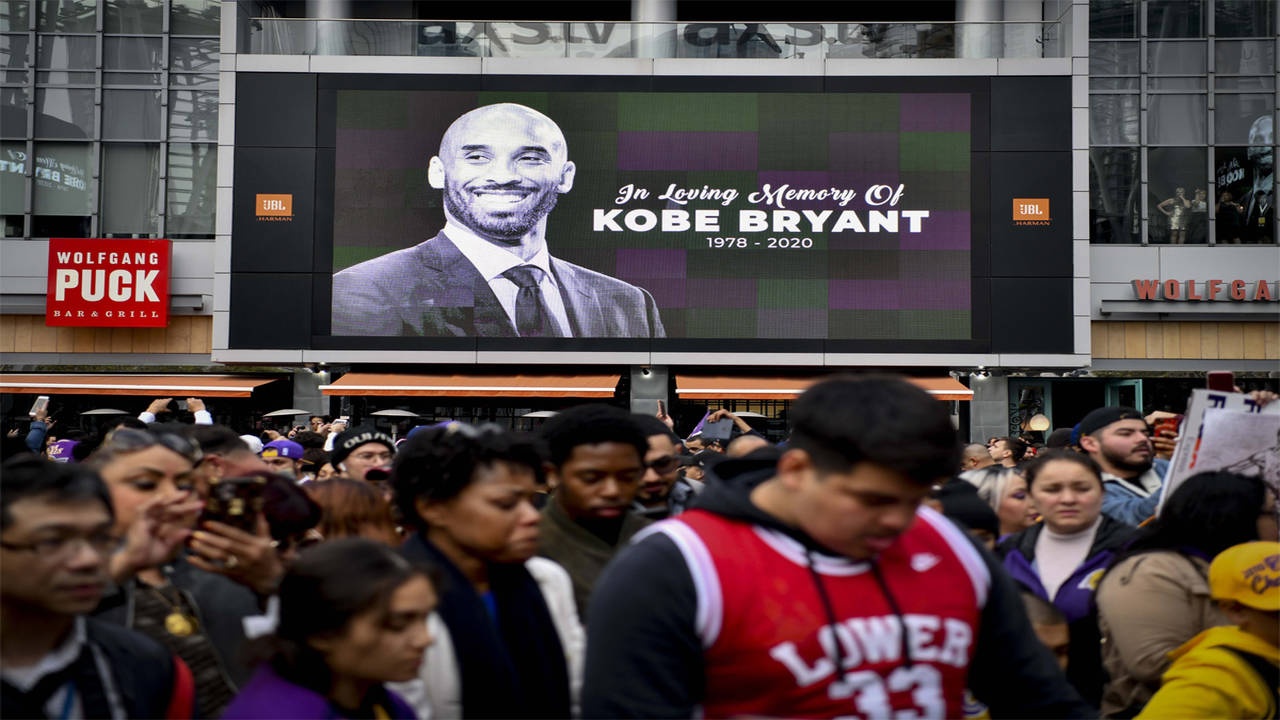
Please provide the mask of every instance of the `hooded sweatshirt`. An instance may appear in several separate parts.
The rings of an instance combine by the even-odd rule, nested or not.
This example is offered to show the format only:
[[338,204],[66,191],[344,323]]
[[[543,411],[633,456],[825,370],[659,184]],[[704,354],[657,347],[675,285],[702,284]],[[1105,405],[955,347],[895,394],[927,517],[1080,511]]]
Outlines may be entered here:
[[1146,705],[1138,718],[1276,718],[1278,713],[1277,678],[1280,673],[1280,647],[1232,626],[1206,629],[1170,654],[1174,662],[1164,676],[1161,688]]
[[877,715],[912,710],[926,717],[956,716],[965,684],[999,717],[1097,717],[1067,683],[1049,652],[1036,641],[1015,586],[996,560],[940,515],[923,507],[912,526],[889,549],[867,562],[839,556],[751,503],[750,491],[775,475],[775,460],[744,458],[721,462],[693,510],[649,528],[607,568],[593,595],[582,709],[585,717],[681,717],[744,714],[791,716]]

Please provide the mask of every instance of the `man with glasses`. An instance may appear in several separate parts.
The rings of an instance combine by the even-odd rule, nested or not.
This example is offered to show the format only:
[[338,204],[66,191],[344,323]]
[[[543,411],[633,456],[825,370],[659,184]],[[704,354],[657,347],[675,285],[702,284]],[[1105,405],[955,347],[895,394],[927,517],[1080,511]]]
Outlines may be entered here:
[[0,470],[0,559],[0,716],[8,718],[191,717],[194,710],[192,677],[186,666],[154,641],[123,627],[85,617],[98,604],[106,585],[108,559],[120,542],[112,532],[113,514],[106,488],[94,472],[76,464],[55,464],[28,455],[7,461]]
[[539,554],[557,562],[568,571],[573,583],[575,599],[580,616],[587,617],[590,592],[605,566],[649,521],[632,512],[631,507],[645,472],[644,457],[649,447],[643,430],[623,410],[603,405],[586,405],[569,409],[548,420],[539,431],[549,449],[548,481],[552,489],[552,497],[543,510],[540,528]]
[[[342,432],[335,440],[330,462],[341,475],[350,479],[361,481],[370,480],[367,476],[370,470],[381,469],[389,469],[395,452],[395,443],[390,436],[373,428],[354,428]],[[384,479],[386,475],[379,475],[379,479]]]
[[636,494],[633,510],[640,515],[653,521],[682,513],[701,490],[701,482],[696,488],[693,483],[698,481],[680,477],[680,470],[683,464],[678,449],[679,438],[664,423],[650,415],[634,414],[633,419],[647,436],[648,448],[643,458],[645,471]]

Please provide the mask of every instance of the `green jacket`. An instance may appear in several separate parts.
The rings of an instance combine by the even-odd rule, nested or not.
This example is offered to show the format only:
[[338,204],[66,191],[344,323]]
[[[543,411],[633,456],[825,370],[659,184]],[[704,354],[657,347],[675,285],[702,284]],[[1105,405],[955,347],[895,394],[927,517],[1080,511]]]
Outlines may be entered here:
[[578,613],[585,625],[591,591],[603,570],[619,549],[625,546],[636,533],[652,522],[633,513],[626,513],[616,545],[611,545],[572,520],[564,511],[554,494],[543,509],[540,523],[539,554],[560,564],[569,574],[572,582]]

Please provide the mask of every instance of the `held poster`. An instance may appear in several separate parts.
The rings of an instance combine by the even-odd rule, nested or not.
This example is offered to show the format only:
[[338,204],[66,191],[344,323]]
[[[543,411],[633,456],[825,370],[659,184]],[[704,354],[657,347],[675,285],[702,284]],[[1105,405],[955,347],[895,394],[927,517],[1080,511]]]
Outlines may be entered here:
[[347,89],[336,91],[332,336],[760,338],[887,340],[967,340],[972,337],[971,224],[971,102],[968,92],[784,93],[382,91]]

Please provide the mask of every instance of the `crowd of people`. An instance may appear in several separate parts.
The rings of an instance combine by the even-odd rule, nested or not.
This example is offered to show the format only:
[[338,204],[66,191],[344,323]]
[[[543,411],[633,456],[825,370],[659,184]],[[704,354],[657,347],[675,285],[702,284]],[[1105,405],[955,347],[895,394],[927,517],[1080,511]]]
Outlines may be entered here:
[[167,398],[97,433],[53,432],[44,410],[23,434],[6,436],[0,479],[0,715],[7,718],[307,718],[898,717],[1275,717],[1280,704],[1280,548],[1275,489],[1259,478],[1218,471],[1191,476],[1164,497],[1173,432],[1158,434],[1135,408],[1101,407],[1043,448],[1011,436],[963,446],[943,404],[900,378],[868,376],[821,381],[794,402],[787,439],[775,444],[726,409],[705,418],[733,422],[731,438],[676,435],[671,417],[632,414],[606,404],[562,410],[531,434],[453,421],[415,428],[403,438],[319,416],[282,434],[244,435],[217,424],[198,398],[186,401],[194,423],[169,422]]

